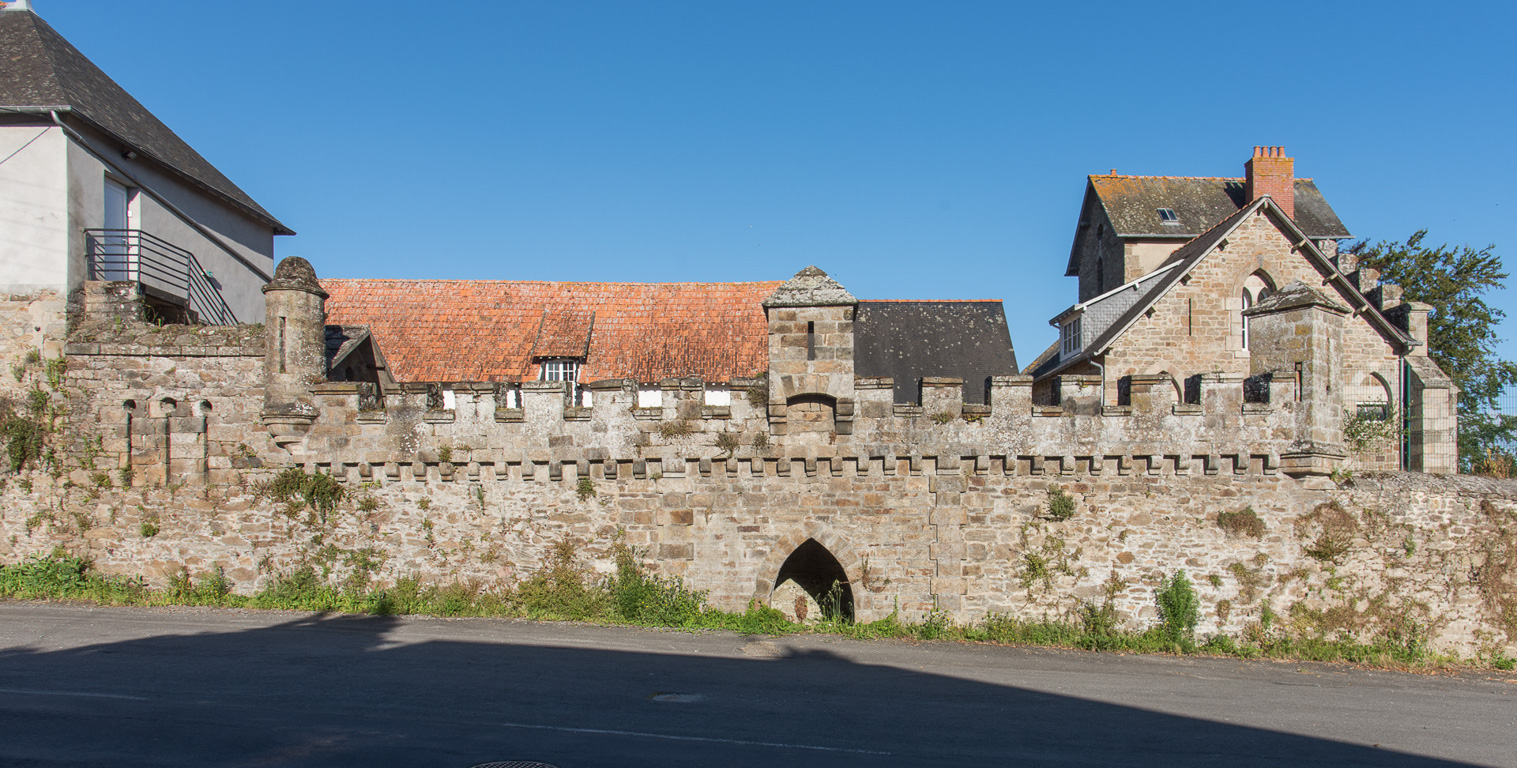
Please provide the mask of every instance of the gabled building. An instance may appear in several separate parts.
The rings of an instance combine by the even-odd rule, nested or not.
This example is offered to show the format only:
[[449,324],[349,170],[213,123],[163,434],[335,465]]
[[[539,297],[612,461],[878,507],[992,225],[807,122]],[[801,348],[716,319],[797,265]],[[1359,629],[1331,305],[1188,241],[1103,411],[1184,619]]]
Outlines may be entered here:
[[[1426,354],[1428,305],[1403,301],[1398,286],[1379,283],[1378,273],[1337,255],[1336,240],[1348,234],[1311,182],[1291,178],[1292,161],[1278,148],[1257,148],[1240,186],[1231,179],[1183,180],[1142,177],[1091,177],[1067,275],[1080,278],[1080,301],[1052,319],[1060,339],[1030,366],[1036,399],[1046,404],[1059,404],[1070,387],[1100,387],[1100,408],[1127,408],[1134,386],[1168,391],[1176,409],[1198,408],[1205,397],[1237,397],[1240,409],[1285,396],[1301,404],[1299,461],[1326,468],[1352,454],[1358,467],[1454,472],[1456,451],[1455,388]],[[1188,239],[1160,237],[1172,216],[1181,231],[1187,218],[1207,228]],[[1371,431],[1385,437],[1370,444],[1354,439],[1366,421],[1388,421],[1398,427]],[[1217,220],[1239,192],[1250,199]]]
[[80,305],[113,284],[116,297],[140,299],[122,304],[145,308],[161,319],[224,324],[261,321],[264,311],[262,288],[273,277],[275,236],[294,233],[210,163],[45,22],[23,1],[0,7],[0,185],[0,293],[9,294],[3,311],[37,317],[28,335],[7,340],[2,351],[10,357],[25,348],[44,348],[57,355],[65,304]]
[[1244,177],[1139,176],[1111,174],[1089,176],[1065,275],[1079,278],[1079,300],[1083,302],[1150,273],[1167,262],[1175,251],[1261,195],[1269,195],[1323,253],[1335,257],[1339,240],[1352,237],[1311,179],[1294,177],[1294,161],[1278,147],[1260,147],[1245,165]]

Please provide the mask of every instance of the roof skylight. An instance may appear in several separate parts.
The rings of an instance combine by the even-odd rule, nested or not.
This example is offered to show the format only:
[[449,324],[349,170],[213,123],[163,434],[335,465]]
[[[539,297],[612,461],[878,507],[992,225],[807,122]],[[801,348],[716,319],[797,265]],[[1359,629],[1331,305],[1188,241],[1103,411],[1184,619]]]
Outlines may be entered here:
[[1178,225],[1179,223],[1177,214],[1172,208],[1158,208],[1157,212],[1160,218],[1162,224],[1171,225]]

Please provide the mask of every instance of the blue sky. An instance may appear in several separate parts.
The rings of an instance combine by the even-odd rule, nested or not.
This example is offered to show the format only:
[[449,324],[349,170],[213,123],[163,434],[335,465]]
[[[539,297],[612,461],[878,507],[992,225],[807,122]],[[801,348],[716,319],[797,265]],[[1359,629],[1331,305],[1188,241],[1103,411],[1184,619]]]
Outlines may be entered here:
[[[38,13],[299,235],[278,241],[278,254],[306,256],[322,276],[641,281],[741,281],[785,278],[808,263],[823,267],[861,298],[1003,298],[1020,360],[1030,360],[1055,337],[1046,320],[1075,299],[1074,279],[1062,276],[1087,173],[1238,175],[1254,144],[1284,145],[1301,175],[1313,177],[1353,234],[1396,240],[1425,227],[1431,240],[1516,248],[1517,72],[1509,30],[1517,26],[1517,4],[1293,3],[900,3],[586,2],[33,0]],[[1508,319],[1502,353],[1517,359],[1517,323]],[[1494,293],[1494,304],[1517,315],[1517,291]]]

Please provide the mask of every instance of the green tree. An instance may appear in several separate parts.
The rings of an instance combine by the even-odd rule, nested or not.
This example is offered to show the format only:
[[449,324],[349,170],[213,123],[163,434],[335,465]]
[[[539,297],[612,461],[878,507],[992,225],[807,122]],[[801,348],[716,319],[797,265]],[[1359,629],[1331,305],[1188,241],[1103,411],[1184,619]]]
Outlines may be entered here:
[[1429,317],[1429,355],[1455,382],[1461,391],[1458,401],[1460,470],[1470,471],[1486,458],[1488,449],[1499,451],[1517,439],[1517,417],[1496,412],[1498,397],[1509,387],[1517,385],[1517,363],[1496,356],[1497,326],[1506,313],[1486,303],[1484,295],[1502,288],[1506,276],[1493,244],[1478,250],[1468,246],[1424,245],[1427,230],[1418,230],[1403,243],[1383,241],[1371,245],[1362,240],[1346,250],[1359,256],[1359,264],[1379,270],[1383,281],[1401,285],[1406,299],[1426,303],[1435,307]]

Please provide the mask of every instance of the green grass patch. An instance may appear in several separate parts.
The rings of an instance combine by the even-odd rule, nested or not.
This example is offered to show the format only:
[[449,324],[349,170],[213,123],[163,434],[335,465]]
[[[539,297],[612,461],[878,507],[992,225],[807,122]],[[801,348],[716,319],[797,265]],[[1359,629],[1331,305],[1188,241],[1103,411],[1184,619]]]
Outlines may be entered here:
[[109,605],[184,605],[313,611],[360,614],[508,617],[775,635],[810,633],[861,639],[939,640],[1131,653],[1164,653],[1353,663],[1389,667],[1426,667],[1456,664],[1509,670],[1513,661],[1499,654],[1477,659],[1451,659],[1428,652],[1421,633],[1389,632],[1372,642],[1289,636],[1267,620],[1241,638],[1223,635],[1194,639],[1195,595],[1182,571],[1166,579],[1158,597],[1164,622],[1142,630],[1121,628],[1111,599],[1126,586],[1117,580],[1107,585],[1105,601],[1084,603],[1069,615],[1029,619],[994,613],[967,626],[953,622],[946,611],[934,610],[920,621],[903,621],[897,612],[868,624],[835,618],[805,625],[788,621],[782,612],[752,601],[744,611],[724,611],[707,606],[705,592],[691,589],[679,578],[649,573],[638,551],[618,541],[613,546],[614,572],[600,577],[583,563],[572,541],[556,544],[547,562],[518,583],[489,585],[475,580],[430,585],[410,576],[384,588],[371,586],[369,576],[378,561],[365,551],[346,558],[347,565],[364,573],[339,578],[319,563],[308,563],[278,577],[256,594],[239,594],[223,570],[197,575],[182,569],[165,588],[150,588],[141,577],[108,576],[95,571],[91,561],[60,549],[0,568],[0,598],[85,601]]

